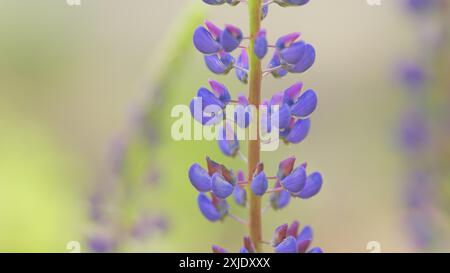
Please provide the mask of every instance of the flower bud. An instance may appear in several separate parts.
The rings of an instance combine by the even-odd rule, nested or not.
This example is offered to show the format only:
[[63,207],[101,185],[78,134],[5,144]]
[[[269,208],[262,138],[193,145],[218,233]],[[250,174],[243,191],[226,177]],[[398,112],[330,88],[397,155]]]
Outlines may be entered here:
[[268,51],[268,44],[266,36],[266,31],[263,29],[257,33],[255,40],[254,47],[255,56],[256,55],[259,59],[263,59],[266,55]]
[[[275,52],[270,62],[269,63],[267,68],[270,69],[279,67],[281,65],[281,61],[278,52]],[[279,69],[272,70],[271,74],[276,78],[281,78],[287,75],[287,71],[286,70],[282,68],[277,68]]]
[[205,27],[201,26],[196,29],[194,33],[193,40],[195,46],[201,53],[206,54],[211,54],[218,53],[222,48],[221,44],[216,41],[211,34]]
[[291,111],[293,115],[304,118],[309,116],[310,115],[316,110],[318,101],[316,93],[312,90],[310,89],[301,95],[297,102],[292,106]]
[[297,194],[297,196],[303,199],[307,199],[311,198],[319,193],[322,187],[323,181],[322,175],[318,172],[316,172],[308,176],[305,186],[301,192]]
[[309,133],[310,128],[311,124],[310,119],[306,119],[302,120],[297,120],[294,124],[292,128],[290,129],[289,133],[286,137],[286,140],[291,143],[297,144],[301,142],[306,138]]
[[224,104],[228,104],[231,100],[231,97],[229,92],[225,85],[222,84],[214,80],[210,80],[209,83],[211,87],[211,88],[220,101]]
[[196,164],[193,164],[189,170],[189,178],[193,186],[200,192],[209,192],[211,189],[211,178],[206,170],[202,168],[199,164],[195,163]]
[[225,127],[220,127],[218,130],[218,144],[220,149],[224,155],[231,157],[235,157],[238,152],[240,147],[239,144],[237,137],[230,124],[226,123]]
[[244,70],[248,70],[249,68],[249,60],[248,56],[247,49],[243,48],[242,51],[237,60],[236,65],[238,68],[235,69],[236,75],[238,79],[242,82],[246,84],[248,81],[248,73]]
[[300,94],[303,87],[303,83],[302,82],[298,82],[285,90],[284,93],[284,102],[290,106],[292,106],[297,99]]
[[245,236],[243,240],[244,242],[244,247],[248,252],[249,253],[256,253],[256,250],[254,244],[251,240],[250,237],[246,236]]
[[297,248],[296,247],[296,240],[294,237],[290,236],[285,239],[275,248],[275,252],[278,253],[296,253]]
[[276,228],[274,235],[271,242],[273,247],[277,247],[286,237],[287,235],[288,224],[284,224]]
[[276,48],[281,51],[282,50],[286,48],[291,46],[301,35],[300,33],[291,33],[289,34],[288,34],[279,38],[276,43]]
[[286,68],[289,72],[294,73],[302,73],[306,71],[314,64],[316,56],[316,54],[315,50],[313,46],[309,44],[308,43],[305,47],[305,52],[303,56],[299,62],[292,66]]
[[282,180],[281,181],[281,185],[287,190],[292,193],[298,193],[304,189],[307,177],[306,170],[302,167],[298,167],[289,175]]
[[220,38],[220,42],[222,45],[223,49],[227,52],[231,52],[238,48],[243,38],[243,36],[242,31],[238,28],[234,26],[230,25],[226,25],[224,30],[222,32]]
[[298,253],[305,253],[308,248],[310,245],[313,239],[313,232],[311,227],[309,226],[305,226],[297,237],[297,249]]
[[[241,188],[241,186],[240,185],[236,185],[234,189],[233,196],[233,198],[238,205],[245,207],[246,205],[247,198],[247,194],[245,188]],[[240,182],[244,182],[245,180],[244,174],[240,169],[237,174],[237,181]]]
[[306,44],[303,41],[294,43],[290,46],[280,51],[280,57],[282,61],[282,63],[287,63],[289,67],[289,65],[294,65],[301,61],[305,53],[306,48]]
[[296,220],[292,222],[287,231],[286,236],[293,236],[295,238],[297,237],[299,228],[300,227],[300,223]]
[[224,179],[222,175],[218,173],[217,173],[212,176],[212,190],[213,192],[218,198],[225,199],[230,196],[233,192],[233,185]]
[[228,54],[223,54],[219,58],[219,55],[215,54],[213,55],[205,55],[204,58],[205,63],[210,71],[214,73],[219,75],[223,74],[227,74],[233,67],[234,60],[232,56]]
[[263,196],[267,190],[268,188],[268,181],[266,176],[264,172],[262,170],[260,173],[255,176],[254,177],[250,187],[253,193],[258,196]]
[[280,162],[278,169],[277,176],[277,177],[280,181],[282,180],[292,172],[293,170],[296,159],[294,156],[292,156]]
[[214,202],[203,193],[200,193],[197,200],[199,208],[201,212],[208,221],[215,222],[221,220],[228,212],[228,206],[225,200],[222,201],[224,202]]

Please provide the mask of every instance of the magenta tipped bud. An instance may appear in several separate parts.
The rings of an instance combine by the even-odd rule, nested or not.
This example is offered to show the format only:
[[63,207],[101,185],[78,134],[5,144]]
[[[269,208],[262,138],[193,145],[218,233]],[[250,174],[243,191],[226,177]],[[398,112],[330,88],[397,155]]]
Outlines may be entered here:
[[283,180],[286,176],[290,175],[293,170],[295,164],[296,158],[293,156],[281,161],[278,168],[277,178],[280,180]]
[[272,241],[272,243],[271,241],[273,247],[277,247],[287,236],[288,224],[284,224],[276,228]]

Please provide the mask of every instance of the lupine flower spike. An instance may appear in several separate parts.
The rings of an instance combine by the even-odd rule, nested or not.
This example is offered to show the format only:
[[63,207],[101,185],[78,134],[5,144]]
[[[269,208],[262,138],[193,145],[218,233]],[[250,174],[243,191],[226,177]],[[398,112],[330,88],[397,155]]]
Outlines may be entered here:
[[[273,133],[287,144],[298,144],[305,140],[311,128],[311,116],[318,107],[318,98],[316,92],[311,89],[303,91],[303,82],[298,82],[280,92],[274,92],[271,98],[260,101],[262,77],[271,75],[276,78],[281,78],[290,73],[303,73],[309,70],[316,60],[316,52],[313,46],[302,39],[301,33],[296,32],[287,34],[270,43],[266,29],[261,28],[261,22],[268,14],[270,4],[277,4],[282,7],[301,6],[307,4],[310,0],[202,0],[207,4],[217,6],[227,4],[233,6],[248,4],[250,19],[250,33],[244,34],[239,27],[229,24],[219,27],[210,21],[206,21],[194,31],[193,42],[197,50],[203,55],[206,66],[213,74],[224,75],[234,69],[236,78],[242,83],[250,85],[248,95],[241,94],[233,98],[229,89],[219,81],[209,80],[209,88],[201,87],[190,103],[191,113],[195,120],[205,126],[218,126],[218,148],[226,157],[241,157],[247,166],[246,174],[243,170],[234,171],[206,157],[206,165],[195,163],[188,170],[188,177],[193,187],[198,193],[197,203],[200,211],[206,219],[212,222],[219,222],[229,218],[238,220],[230,211],[229,201],[231,200],[241,207],[249,209],[248,221],[240,219],[249,226],[249,234],[243,237],[243,246],[235,252],[246,253],[263,252],[262,244],[269,242],[262,237],[261,215],[266,209],[280,210],[284,208],[294,199],[310,199],[320,192],[323,182],[322,175],[318,172],[308,172],[306,163],[296,165],[296,158],[292,156],[280,162],[277,173],[267,173],[264,166],[274,162],[260,162],[259,149],[261,143],[259,139],[248,141],[248,159],[240,153],[241,144],[237,134],[239,129],[249,130],[254,123],[260,123],[261,132]],[[275,233],[271,243],[272,250],[277,253],[322,253],[320,248],[310,248],[312,241],[312,229],[308,225],[300,229],[300,222],[295,221],[290,225],[284,224],[275,229]],[[228,253],[226,249],[213,244],[212,249],[213,253]],[[269,57],[267,69],[262,69],[261,60]],[[267,200],[267,206],[262,210],[260,203]],[[255,114],[254,107],[261,112]],[[230,106],[234,107],[232,111],[227,111]]]

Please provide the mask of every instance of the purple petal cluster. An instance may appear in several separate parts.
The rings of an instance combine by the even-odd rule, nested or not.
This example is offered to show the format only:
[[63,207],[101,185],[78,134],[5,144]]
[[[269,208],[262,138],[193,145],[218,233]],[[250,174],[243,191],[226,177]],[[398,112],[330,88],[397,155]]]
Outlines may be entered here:
[[318,247],[310,248],[311,244],[313,240],[313,231],[310,226],[306,226],[299,232],[300,225],[298,221],[294,221],[291,225],[284,224],[276,228],[272,241],[272,245],[276,253],[323,253],[322,249]]

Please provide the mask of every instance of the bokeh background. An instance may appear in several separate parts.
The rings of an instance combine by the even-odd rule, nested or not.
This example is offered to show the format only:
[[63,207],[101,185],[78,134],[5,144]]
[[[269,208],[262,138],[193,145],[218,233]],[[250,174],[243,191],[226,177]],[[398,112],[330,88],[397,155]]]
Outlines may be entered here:
[[[206,154],[234,168],[243,168],[241,162],[224,158],[219,153],[215,143],[176,142],[170,139],[171,109],[175,104],[187,104],[200,86],[206,85],[208,77],[227,83],[233,94],[245,91],[245,86],[236,82],[233,76],[217,77],[208,72],[188,39],[203,16],[221,25],[230,22],[246,30],[246,8],[192,6],[193,0],[81,0],[81,6],[70,6],[63,0],[0,0],[0,251],[67,252],[66,246],[69,241],[80,241],[82,251],[88,251],[89,236],[100,236],[105,228],[92,222],[92,195],[104,189],[103,197],[120,209],[130,203],[131,210],[143,208],[146,213],[165,217],[164,231],[154,232],[144,240],[125,243],[119,251],[208,252],[212,243],[238,250],[246,229],[230,220],[222,224],[210,224],[198,212],[195,193],[187,178],[187,170],[194,161],[202,163]],[[322,193],[310,201],[297,201],[281,212],[268,211],[264,219],[264,236],[269,238],[276,225],[296,219],[315,228],[315,243],[328,252],[367,252],[367,242],[378,241],[386,252],[415,251],[405,226],[402,196],[405,168],[395,137],[395,128],[403,96],[391,73],[396,60],[414,51],[415,36],[409,20],[402,11],[400,1],[382,1],[382,6],[370,6],[363,0],[328,1],[316,0],[301,8],[284,9],[273,6],[264,24],[272,40],[285,33],[301,30],[304,38],[315,46],[318,53],[317,64],[305,74],[290,76],[284,81],[268,79],[263,83],[266,96],[300,80],[319,93],[320,105],[314,117],[311,135],[300,145],[280,148],[278,152],[262,154],[272,172],[283,157],[294,154],[302,161],[308,161],[311,169],[321,171],[326,179]],[[130,135],[138,123],[141,111],[153,111],[153,126],[160,134],[160,139],[145,145]],[[118,139],[124,143],[138,142],[127,156],[127,179],[118,179],[111,168]],[[133,197],[123,200],[114,193],[114,187],[120,187],[120,183],[135,183],[133,187],[144,187],[135,203]],[[156,168],[158,177],[148,185],[141,183]],[[134,214],[112,211],[111,215],[133,219]],[[245,217],[245,211],[234,207],[235,214]],[[115,181],[112,189],[109,180]]]

